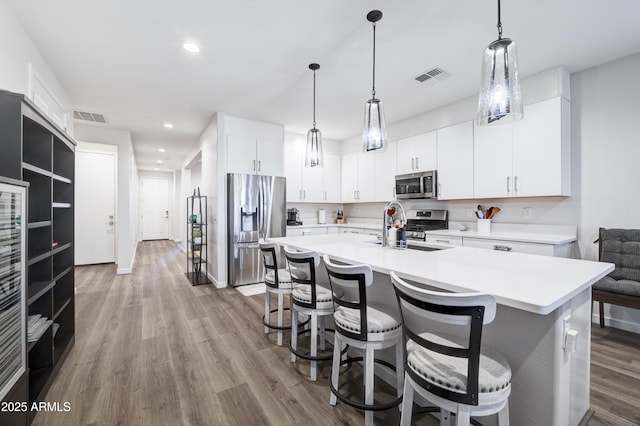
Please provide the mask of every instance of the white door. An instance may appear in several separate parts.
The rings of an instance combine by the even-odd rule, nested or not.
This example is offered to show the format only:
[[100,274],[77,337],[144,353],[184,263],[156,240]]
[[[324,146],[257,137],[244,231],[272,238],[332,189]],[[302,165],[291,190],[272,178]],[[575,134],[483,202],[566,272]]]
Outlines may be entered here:
[[365,202],[372,202],[375,198],[374,184],[375,170],[375,152],[367,152],[369,153],[357,152],[357,195],[358,201]]
[[437,199],[473,199],[473,181],[474,177],[473,166],[473,122],[469,121],[437,130],[437,155],[439,195]]
[[509,124],[500,124],[480,126],[474,123],[474,198],[508,197],[513,195],[512,156],[513,126]]
[[396,142],[397,150],[397,164],[396,166],[398,175],[412,173],[416,171],[415,164],[415,137],[408,137],[410,138],[401,139]]
[[75,265],[82,265],[115,262],[115,205],[116,183],[116,152],[85,152],[78,149],[76,153],[75,196]]
[[254,174],[257,172],[256,149],[256,142],[255,138],[245,137],[241,136],[227,135],[227,167],[229,173],[237,173]]
[[426,171],[437,170],[437,132],[435,131],[420,134],[415,137],[415,171]]
[[342,202],[352,202],[357,200],[357,183],[358,152],[342,155],[341,162],[341,171]]
[[169,221],[169,180],[161,178],[142,177],[142,240],[148,240],[169,239],[169,231],[168,227]]
[[257,167],[256,172],[261,175],[282,176],[284,171],[284,157],[282,140],[276,140],[258,139],[256,143],[256,155]]

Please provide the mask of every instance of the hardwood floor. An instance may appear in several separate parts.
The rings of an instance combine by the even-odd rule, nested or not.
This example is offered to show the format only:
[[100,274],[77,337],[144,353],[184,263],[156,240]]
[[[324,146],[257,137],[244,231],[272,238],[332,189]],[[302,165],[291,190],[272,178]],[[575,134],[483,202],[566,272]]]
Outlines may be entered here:
[[[217,289],[212,285],[192,287],[184,276],[187,261],[175,244],[167,241],[139,243],[133,275],[115,275],[115,265],[82,266],[76,269],[76,343],[47,395],[47,401],[72,404],[70,412],[39,412],[33,425],[234,425],[363,424],[364,414],[342,403],[334,407],[328,404],[329,394],[327,383],[329,363],[321,364],[318,382],[309,382],[307,361],[290,364],[288,346],[275,346],[275,333],[264,336],[261,318],[264,307],[262,295],[245,297],[233,288]],[[595,412],[586,425],[625,425],[640,424],[640,415],[635,407],[640,401],[640,343],[637,335],[609,329],[603,332],[595,328],[593,340],[592,371],[592,405]],[[399,424],[399,412],[394,409],[375,413],[375,422],[382,425]],[[437,421],[427,414],[415,417],[416,425],[438,425]]]

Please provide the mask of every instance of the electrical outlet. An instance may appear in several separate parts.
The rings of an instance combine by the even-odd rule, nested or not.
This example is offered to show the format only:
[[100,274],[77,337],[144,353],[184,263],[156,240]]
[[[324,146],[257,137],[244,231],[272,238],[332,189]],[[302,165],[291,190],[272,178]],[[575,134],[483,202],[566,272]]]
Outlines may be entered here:
[[530,219],[532,218],[532,208],[530,207],[523,207],[522,212],[522,214],[523,218]]

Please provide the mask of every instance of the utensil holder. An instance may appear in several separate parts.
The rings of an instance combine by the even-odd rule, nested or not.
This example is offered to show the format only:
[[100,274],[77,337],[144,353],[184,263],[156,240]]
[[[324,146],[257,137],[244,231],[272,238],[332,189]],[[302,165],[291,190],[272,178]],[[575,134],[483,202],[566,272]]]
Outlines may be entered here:
[[490,233],[491,231],[491,219],[477,219],[477,232],[480,233]]

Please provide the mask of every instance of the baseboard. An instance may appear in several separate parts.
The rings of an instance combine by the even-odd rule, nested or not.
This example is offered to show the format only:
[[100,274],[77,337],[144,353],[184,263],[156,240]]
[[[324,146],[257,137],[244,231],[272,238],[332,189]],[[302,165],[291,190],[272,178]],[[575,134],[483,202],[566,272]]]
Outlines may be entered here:
[[[636,323],[609,317],[605,316],[605,327],[609,327],[640,334],[640,324]],[[595,313],[596,309],[594,309],[594,313],[592,316],[592,321],[594,328],[595,326],[599,327],[599,314]]]
[[135,261],[138,243],[136,242],[134,246],[133,252],[131,260],[129,267],[123,268],[117,268],[116,274],[119,275],[124,274],[128,274],[132,273],[133,269],[133,266]]
[[211,274],[207,272],[207,275],[211,281],[216,287],[217,288],[223,288],[227,287],[227,282],[223,280],[224,281],[219,281],[214,278]]

